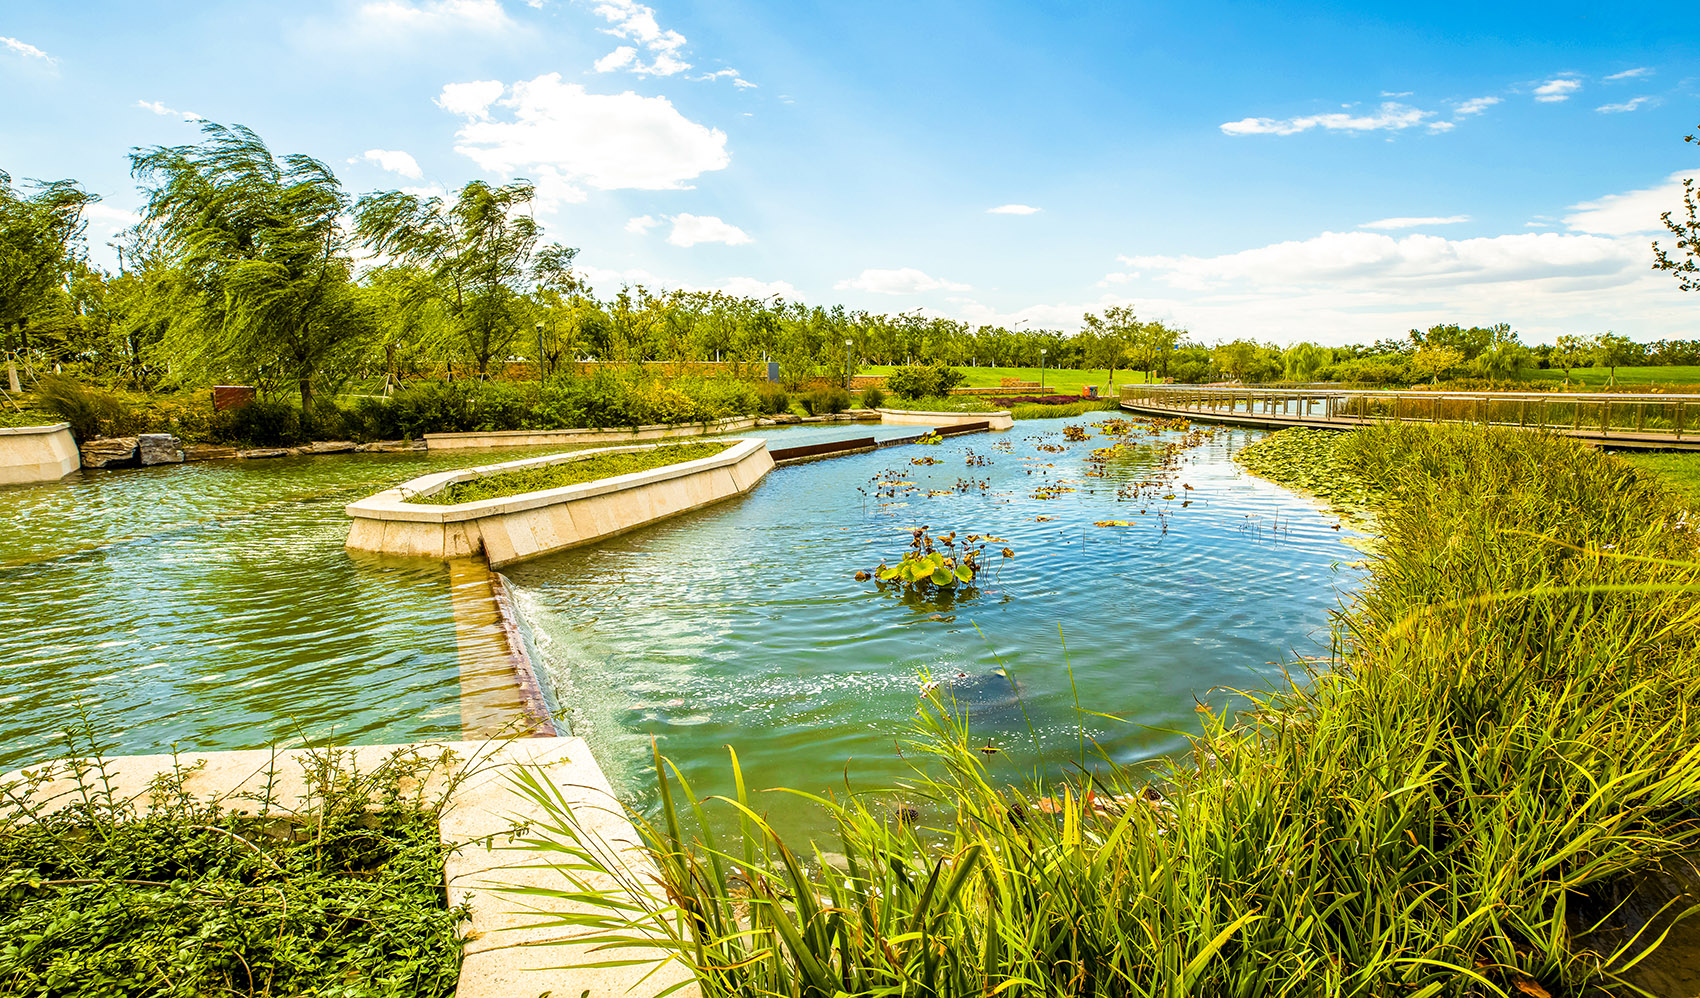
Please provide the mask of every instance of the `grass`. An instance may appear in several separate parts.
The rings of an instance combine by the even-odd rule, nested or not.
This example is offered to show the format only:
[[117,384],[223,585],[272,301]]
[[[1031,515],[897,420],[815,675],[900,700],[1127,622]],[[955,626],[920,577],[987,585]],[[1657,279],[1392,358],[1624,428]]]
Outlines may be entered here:
[[599,453],[571,461],[504,472],[455,483],[435,493],[408,496],[406,502],[419,504],[450,505],[503,497],[569,486],[714,456],[733,446],[728,442],[665,445],[646,450],[616,453]]
[[923,398],[908,398],[892,395],[888,393],[885,400],[885,408],[927,412],[989,412],[998,410],[986,397],[968,396],[935,396]]
[[[1700,389],[1700,366],[1674,366],[1622,367],[1616,368],[1616,386],[1620,388],[1657,386],[1666,387],[1682,386]],[[1612,370],[1602,367],[1587,368],[1571,368],[1570,381],[1596,387],[1606,387],[1611,379]],[[1528,372],[1529,377],[1562,381],[1566,375],[1560,368]]]
[[462,949],[456,928],[467,912],[447,907],[443,893],[444,857],[437,822],[444,801],[411,789],[435,761],[403,749],[373,772],[358,773],[336,753],[315,754],[305,766],[311,814],[296,814],[269,800],[241,802],[246,812],[195,799],[183,786],[193,767],[179,766],[150,786],[148,808],[114,794],[98,754],[73,760],[77,785],[52,805],[28,779],[0,787],[0,992],[8,995],[209,998],[213,996],[335,995],[339,998],[447,997],[455,991]]
[[1011,417],[1017,420],[1074,417],[1088,412],[1118,410],[1120,404],[1114,400],[1105,400],[1090,400],[1056,405],[1027,403],[1019,403],[1010,407]]
[[[1110,372],[1106,369],[1075,370],[1046,367],[1044,372],[1046,387],[1067,394],[1077,394],[1083,385],[1096,384],[1102,390],[1109,380]],[[1037,382],[1041,373],[1040,367],[956,367],[967,376],[961,387],[999,387],[1003,377]],[[1115,385],[1144,383],[1142,373],[1118,369],[1115,373]],[[858,368],[857,373],[861,375],[887,375],[897,368],[891,366],[871,366]]]
[[0,427],[9,428],[51,425],[64,421],[55,414],[30,410],[19,411],[8,405],[0,408]]
[[[1605,902],[1619,887],[1700,844],[1700,571],[1688,510],[1660,481],[1572,442],[1509,430],[1443,425],[1365,427],[1340,441],[1339,468],[1373,496],[1384,539],[1368,580],[1336,620],[1334,667],[1247,692],[1252,708],[1230,716],[1200,707],[1192,754],[1154,775],[1101,760],[1083,740],[1074,759],[985,750],[958,708],[925,686],[921,724],[904,753],[921,761],[902,798],[922,806],[896,821],[888,797],[811,798],[838,823],[836,841],[797,844],[766,822],[732,755],[735,795],[699,800],[658,755],[661,815],[642,827],[663,891],[616,868],[610,851],[539,777],[528,790],[554,817],[536,827],[533,845],[558,850],[565,887],[528,898],[557,904],[556,921],[599,936],[613,961],[624,945],[661,945],[694,971],[705,995],[882,995],[1305,996],[1600,995],[1626,992],[1637,961],[1660,937],[1619,932]],[[587,896],[616,907],[594,916],[571,913]],[[712,809],[739,830],[722,843]],[[629,894],[610,890],[597,871],[611,872]]]
[[1618,459],[1640,470],[1660,477],[1674,490],[1686,496],[1692,502],[1700,506],[1700,452],[1624,452],[1617,455]]

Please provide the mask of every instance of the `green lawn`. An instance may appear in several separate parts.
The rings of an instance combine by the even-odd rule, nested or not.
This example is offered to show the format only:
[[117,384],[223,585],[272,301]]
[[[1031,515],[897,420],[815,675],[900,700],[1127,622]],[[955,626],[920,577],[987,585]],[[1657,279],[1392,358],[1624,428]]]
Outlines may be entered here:
[[[1097,384],[1102,392],[1109,381],[1109,371],[1105,369],[1076,370],[1048,367],[1044,370],[1046,386],[1061,394],[1077,394],[1083,384]],[[998,387],[1002,378],[1014,378],[1031,381],[1039,380],[1040,368],[1036,367],[957,367],[968,376],[962,387]],[[1115,372],[1115,384],[1138,384],[1144,381],[1143,374],[1119,369]],[[897,368],[891,366],[870,366],[859,368],[857,373],[863,375],[887,375]]]
[[[1616,387],[1661,385],[1700,386],[1700,366],[1652,366],[1648,367],[1619,367],[1616,371]],[[1591,386],[1606,386],[1611,378],[1611,371],[1606,368],[1594,367],[1590,368],[1572,368],[1570,372],[1571,381]],[[1546,379],[1561,380],[1566,376],[1561,369],[1529,371],[1525,376],[1530,379]]]
[[1620,452],[1615,456],[1639,469],[1661,476],[1676,490],[1695,502],[1700,504],[1700,452],[1650,452],[1644,453]]

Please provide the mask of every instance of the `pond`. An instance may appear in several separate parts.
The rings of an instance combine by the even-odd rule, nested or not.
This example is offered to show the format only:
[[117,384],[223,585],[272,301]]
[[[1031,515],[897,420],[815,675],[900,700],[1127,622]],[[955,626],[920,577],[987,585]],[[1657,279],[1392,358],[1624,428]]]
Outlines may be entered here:
[[[784,786],[814,792],[887,786],[911,773],[900,744],[909,736],[922,681],[938,681],[968,709],[976,740],[985,738],[1010,777],[1042,753],[1048,765],[1078,758],[1081,730],[1115,760],[1133,762],[1185,750],[1197,699],[1219,707],[1229,699],[1218,687],[1258,688],[1298,656],[1327,655],[1329,613],[1362,573],[1338,523],[1293,494],[1238,470],[1231,453],[1262,434],[1229,429],[1107,437],[1094,427],[1110,414],[1018,423],[1012,432],[951,437],[938,446],[909,446],[776,469],[750,496],[605,542],[507,568],[539,665],[574,733],[585,737],[619,793],[642,806],[652,804],[651,738],[702,793],[730,790],[727,745],[735,747],[750,787]],[[932,534],[988,535],[989,567],[972,592],[943,601],[911,598],[854,575],[898,560],[921,525]],[[809,807],[787,794],[761,803],[778,819],[808,822]],[[1100,465],[1091,454],[1126,439],[1119,455]],[[1078,706],[1123,719],[1113,722],[1077,711]]]

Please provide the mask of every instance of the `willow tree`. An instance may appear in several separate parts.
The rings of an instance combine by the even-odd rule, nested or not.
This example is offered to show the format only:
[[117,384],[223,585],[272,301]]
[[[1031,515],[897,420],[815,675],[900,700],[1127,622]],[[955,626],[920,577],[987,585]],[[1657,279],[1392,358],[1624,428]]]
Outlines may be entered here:
[[85,227],[83,210],[99,198],[82,190],[75,181],[29,181],[14,187],[11,176],[0,169],[0,332],[4,332],[8,348],[28,355],[32,345],[30,337],[32,323],[63,300],[63,285],[77,252],[77,245]]
[[276,158],[257,135],[246,128],[203,122],[200,144],[135,150],[131,167],[148,198],[142,221],[173,260],[176,288],[168,290],[185,303],[161,344],[183,374],[290,381],[299,390],[304,420],[310,419],[316,380],[327,371],[358,356],[375,329],[364,293],[352,283],[351,239],[339,222],[350,206],[334,173],[321,161],[299,153]]
[[397,191],[373,194],[360,198],[356,208],[356,231],[368,248],[401,264],[418,267],[433,277],[433,293],[456,323],[482,377],[492,357],[505,354],[516,333],[515,316],[528,271],[528,264],[541,231],[529,212],[535,193],[533,185],[523,180],[498,187],[474,180],[463,187],[452,205],[437,197],[423,198]]

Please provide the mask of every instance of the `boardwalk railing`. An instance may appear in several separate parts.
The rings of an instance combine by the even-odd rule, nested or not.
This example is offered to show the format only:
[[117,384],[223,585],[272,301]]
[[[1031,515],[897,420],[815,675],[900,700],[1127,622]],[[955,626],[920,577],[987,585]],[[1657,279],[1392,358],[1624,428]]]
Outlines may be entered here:
[[1122,405],[1128,409],[1180,414],[1250,425],[1346,426],[1385,421],[1418,422],[1465,422],[1541,429],[1590,439],[1621,441],[1624,445],[1700,445],[1700,395],[1585,393],[1436,392],[1230,386],[1133,385],[1120,387]]

